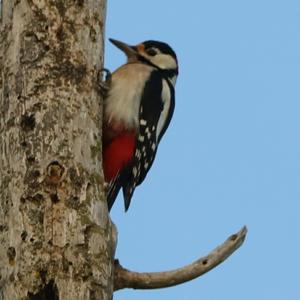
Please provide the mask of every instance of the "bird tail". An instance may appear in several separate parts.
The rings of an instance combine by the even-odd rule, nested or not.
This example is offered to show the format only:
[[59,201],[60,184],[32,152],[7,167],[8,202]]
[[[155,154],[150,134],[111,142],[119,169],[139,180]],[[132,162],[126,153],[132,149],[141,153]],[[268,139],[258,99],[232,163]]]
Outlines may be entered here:
[[116,199],[118,194],[121,187],[121,185],[119,181],[120,174],[118,174],[114,180],[109,183],[107,190],[107,200],[108,210],[110,211]]
[[110,211],[114,203],[121,188],[123,188],[123,193],[124,201],[125,211],[126,213],[130,205],[133,194],[135,189],[135,184],[134,186],[126,176],[127,180],[126,183],[124,179],[124,174],[119,173],[109,184],[107,190],[107,198],[108,210]]
[[132,185],[126,184],[128,185],[123,186],[123,196],[124,200],[125,212],[127,211],[130,205],[132,196],[133,196],[134,188]]

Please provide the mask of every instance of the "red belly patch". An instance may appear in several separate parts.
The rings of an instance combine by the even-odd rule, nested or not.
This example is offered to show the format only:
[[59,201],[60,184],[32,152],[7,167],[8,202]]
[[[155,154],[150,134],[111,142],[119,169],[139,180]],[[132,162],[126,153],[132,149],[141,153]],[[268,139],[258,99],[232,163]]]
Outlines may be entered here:
[[118,136],[113,139],[109,144],[104,147],[103,156],[103,165],[105,180],[106,182],[110,182],[112,180],[116,177],[120,170],[124,169],[132,159],[134,155],[135,149],[135,144],[136,136],[133,131],[127,131],[129,132],[124,132]]

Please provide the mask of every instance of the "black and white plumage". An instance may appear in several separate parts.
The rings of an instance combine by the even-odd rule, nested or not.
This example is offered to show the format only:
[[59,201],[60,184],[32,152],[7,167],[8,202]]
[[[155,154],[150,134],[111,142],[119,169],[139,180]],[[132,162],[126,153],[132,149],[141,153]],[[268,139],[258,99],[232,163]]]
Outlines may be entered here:
[[126,210],[128,209],[135,187],[142,183],[153,163],[159,143],[170,123],[175,108],[175,93],[174,88],[178,72],[178,67],[176,54],[169,45],[156,41],[147,41],[136,46],[130,46],[120,41],[109,40],[127,55],[128,62],[112,73],[111,87],[105,100],[104,111],[104,121],[103,162],[105,178],[109,186],[107,195],[108,207],[111,208],[120,189],[122,188]]

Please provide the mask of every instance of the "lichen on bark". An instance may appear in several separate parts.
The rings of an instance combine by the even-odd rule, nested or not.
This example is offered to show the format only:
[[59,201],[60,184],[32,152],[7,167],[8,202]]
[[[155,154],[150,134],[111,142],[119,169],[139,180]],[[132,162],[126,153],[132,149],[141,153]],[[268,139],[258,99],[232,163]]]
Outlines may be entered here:
[[102,116],[101,96],[97,87],[97,75],[103,61],[103,26],[105,18],[106,0],[72,1],[30,0],[10,1],[3,2],[3,16],[0,41],[0,67],[1,74],[0,89],[0,239],[2,246],[0,250],[0,283],[3,299],[23,299],[51,291],[61,299],[110,299],[112,294],[112,262],[116,241],[114,228],[109,218],[105,201],[100,148]]

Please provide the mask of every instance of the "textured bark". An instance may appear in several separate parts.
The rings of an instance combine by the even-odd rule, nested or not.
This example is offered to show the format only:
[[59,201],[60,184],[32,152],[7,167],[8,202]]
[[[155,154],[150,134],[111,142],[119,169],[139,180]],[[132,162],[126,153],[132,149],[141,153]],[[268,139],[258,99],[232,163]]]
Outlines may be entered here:
[[101,136],[102,112],[101,97],[97,88],[97,73],[102,66],[103,54],[103,36],[106,4],[106,0],[4,0],[0,47],[0,179],[0,286],[1,290],[0,299],[111,299],[113,287],[113,260],[116,241],[116,233],[108,215],[104,194],[104,183],[101,164]]

